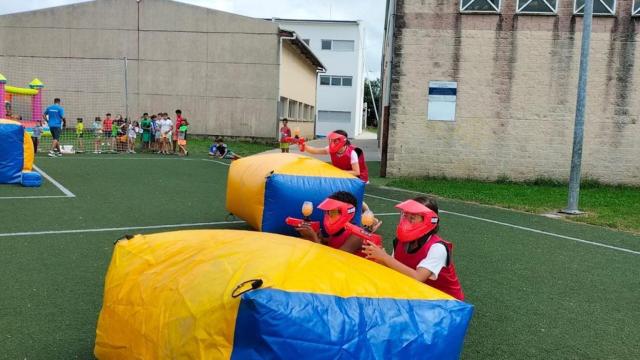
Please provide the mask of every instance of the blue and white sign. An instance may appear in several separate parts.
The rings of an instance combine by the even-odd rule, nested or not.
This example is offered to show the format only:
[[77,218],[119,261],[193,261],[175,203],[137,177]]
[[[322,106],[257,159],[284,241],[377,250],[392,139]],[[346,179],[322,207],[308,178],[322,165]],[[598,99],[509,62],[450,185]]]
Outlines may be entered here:
[[457,82],[435,81],[430,81],[429,86],[428,101],[427,116],[428,120],[443,121],[455,121],[455,113],[457,94]]

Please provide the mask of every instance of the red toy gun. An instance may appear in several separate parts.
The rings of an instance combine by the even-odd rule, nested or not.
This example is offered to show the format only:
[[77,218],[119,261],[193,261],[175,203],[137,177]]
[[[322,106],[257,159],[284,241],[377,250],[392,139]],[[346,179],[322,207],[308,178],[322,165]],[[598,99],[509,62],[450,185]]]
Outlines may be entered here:
[[299,134],[300,130],[296,128],[294,131],[294,136],[292,137],[285,137],[282,142],[286,142],[292,144],[297,144],[299,148],[300,151],[303,152],[305,151],[305,143],[306,139],[302,137],[299,136]]
[[291,217],[287,217],[285,220],[286,224],[296,228],[304,224],[309,225],[316,233],[320,231],[320,223],[317,221],[311,221],[310,217],[313,211],[313,205],[310,201],[305,201],[302,206],[301,211],[303,215],[303,219],[300,219]]
[[380,235],[370,232],[351,223],[347,223],[345,226],[345,231],[349,232],[349,233],[366,241],[370,241],[372,243],[377,246],[382,247],[382,239]]

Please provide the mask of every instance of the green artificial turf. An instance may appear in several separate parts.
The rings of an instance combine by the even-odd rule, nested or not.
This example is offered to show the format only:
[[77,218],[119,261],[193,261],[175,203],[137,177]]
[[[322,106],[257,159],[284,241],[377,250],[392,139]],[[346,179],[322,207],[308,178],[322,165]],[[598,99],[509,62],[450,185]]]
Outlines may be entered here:
[[[101,305],[104,280],[115,240],[126,234],[147,233],[190,228],[248,228],[242,224],[197,225],[151,229],[128,229],[132,227],[220,222],[226,220],[225,199],[228,161],[214,162],[194,150],[194,155],[187,158],[146,154],[80,155],[59,158],[37,157],[39,167],[75,194],[76,198],[7,199],[0,202],[0,359],[87,359],[92,357],[97,319]],[[454,243],[453,257],[467,300],[476,307],[463,350],[463,359],[637,359],[640,354],[640,305],[640,237],[629,233],[448,199],[440,199],[442,236]],[[365,199],[383,222],[380,231],[389,250],[398,218],[394,204],[416,195],[368,184]],[[57,188],[46,183],[41,189],[26,189],[38,195],[62,195]],[[0,186],[0,197],[10,194],[31,195],[14,187]],[[65,233],[19,234],[26,232],[68,231],[78,231]],[[116,230],[86,231],[107,228]]]

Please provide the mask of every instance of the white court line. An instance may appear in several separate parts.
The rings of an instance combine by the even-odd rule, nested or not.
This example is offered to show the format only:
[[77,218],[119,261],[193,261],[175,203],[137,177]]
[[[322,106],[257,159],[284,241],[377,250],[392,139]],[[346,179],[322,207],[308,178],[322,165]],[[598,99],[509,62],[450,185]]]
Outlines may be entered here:
[[0,197],[0,200],[11,199],[33,199],[52,198],[66,198],[69,196],[63,195],[55,195],[53,196],[14,196],[4,197]]
[[231,165],[228,163],[227,163],[220,161],[209,159],[200,159],[203,161],[213,162],[224,165],[229,166]]
[[32,167],[36,170],[43,176],[57,187],[68,197],[76,197],[75,194],[74,194],[46,173],[35,165]]
[[[636,255],[640,255],[640,251],[636,251],[624,248],[589,241],[577,238],[544,231],[526,227],[507,223],[483,218],[465,214],[450,211],[440,210],[440,212],[455,215],[472,219],[496,224],[536,233],[565,239],[585,244],[602,247],[618,251],[630,253]],[[366,196],[398,203],[402,202],[397,200],[373,195],[365,194]],[[423,194],[419,192],[414,192],[412,193]],[[395,190],[392,188],[387,188],[389,190]]]
[[175,228],[199,226],[213,225],[232,224],[244,223],[244,221],[224,221],[220,222],[205,222],[201,223],[179,224],[162,225],[144,226],[121,227],[113,228],[76,229],[72,230],[60,230],[28,232],[4,233],[0,233],[0,237],[27,236],[39,235],[58,234],[80,233],[101,232],[106,232],[128,230],[153,229],[168,228]]

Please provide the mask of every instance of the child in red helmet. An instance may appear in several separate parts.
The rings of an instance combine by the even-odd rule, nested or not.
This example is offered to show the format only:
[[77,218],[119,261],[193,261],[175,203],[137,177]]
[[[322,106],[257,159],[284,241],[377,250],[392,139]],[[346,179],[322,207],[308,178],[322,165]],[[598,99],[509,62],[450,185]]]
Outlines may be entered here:
[[401,212],[401,217],[396,232],[397,237],[393,242],[394,250],[392,255],[387,254],[384,249],[369,243],[363,245],[363,251],[366,257],[395,270],[440,290],[460,300],[464,300],[464,294],[460,285],[452,258],[452,244],[444,240],[437,235],[439,226],[438,207],[435,199],[424,197],[417,197],[397,205]]
[[328,236],[324,237],[321,233],[314,232],[309,225],[304,224],[297,228],[297,230],[303,238],[364,257],[362,250],[362,240],[355,236],[345,230],[345,225],[353,220],[356,211],[357,199],[351,193],[344,191],[338,191],[330,196],[317,206],[324,211],[323,226]]
[[368,170],[364,157],[364,153],[361,149],[356,147],[349,142],[347,133],[342,130],[337,130],[327,135],[329,143],[327,147],[319,148],[308,145],[305,145],[304,150],[312,154],[329,154],[333,165],[338,168],[344,170],[361,179],[366,183],[369,183]]

